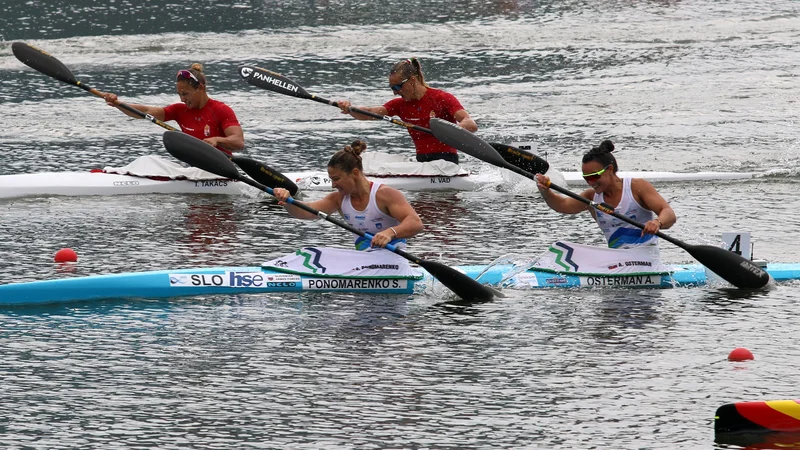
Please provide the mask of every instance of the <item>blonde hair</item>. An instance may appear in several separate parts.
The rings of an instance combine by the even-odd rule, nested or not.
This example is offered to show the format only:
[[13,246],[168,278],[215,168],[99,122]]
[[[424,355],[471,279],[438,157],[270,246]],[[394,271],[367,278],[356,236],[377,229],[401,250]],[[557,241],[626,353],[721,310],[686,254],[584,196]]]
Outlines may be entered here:
[[188,70],[190,73],[196,77],[199,83],[192,79],[188,78],[181,78],[195,88],[196,88],[200,85],[206,86],[207,83],[205,75],[203,72],[203,68],[202,64],[198,63],[193,63]]
[[389,75],[398,74],[403,78],[406,79],[412,76],[416,76],[418,80],[424,87],[429,88],[425,81],[420,62],[417,58],[412,57],[412,58],[404,60],[394,64]]

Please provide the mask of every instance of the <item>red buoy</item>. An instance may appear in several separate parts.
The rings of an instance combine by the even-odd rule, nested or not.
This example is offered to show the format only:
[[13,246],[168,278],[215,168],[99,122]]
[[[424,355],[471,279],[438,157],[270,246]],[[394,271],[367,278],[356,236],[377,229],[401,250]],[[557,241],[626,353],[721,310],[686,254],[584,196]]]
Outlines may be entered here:
[[754,360],[754,356],[751,351],[742,347],[733,349],[728,356],[728,361],[737,361]]
[[54,257],[54,261],[59,263],[68,262],[77,262],[78,258],[77,253],[73,249],[69,248],[62,248],[56,252]]

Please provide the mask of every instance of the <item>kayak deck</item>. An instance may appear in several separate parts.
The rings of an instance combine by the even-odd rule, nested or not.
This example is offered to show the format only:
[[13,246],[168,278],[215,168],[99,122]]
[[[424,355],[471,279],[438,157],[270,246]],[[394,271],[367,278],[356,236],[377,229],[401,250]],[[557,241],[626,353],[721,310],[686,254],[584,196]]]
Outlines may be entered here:
[[[0,285],[0,306],[74,302],[108,299],[139,298],[165,298],[223,294],[301,292],[348,292],[409,295],[433,282],[432,276],[421,270],[418,277],[405,278],[379,277],[362,277],[348,278],[325,276],[289,274],[256,266],[244,267],[220,267],[136,272],[18,283]],[[503,285],[513,289],[599,287],[652,288],[666,288],[703,285],[708,281],[703,266],[697,264],[671,265],[672,274],[632,274],[607,276],[599,275],[562,274],[533,270],[529,270],[510,279]],[[771,263],[765,268],[776,281],[800,279],[800,263]],[[482,283],[496,285],[514,268],[509,265],[497,265],[490,268],[480,279]],[[473,278],[488,267],[476,265],[456,267]]]
[[[46,172],[0,176],[0,199],[36,196],[92,196],[146,194],[212,194],[235,195],[259,192],[254,188],[240,181],[223,179],[194,181],[177,179],[164,180],[130,175],[88,171],[84,172]],[[389,186],[408,191],[425,191],[448,190],[473,191],[504,182],[494,174],[479,173],[475,174],[461,173],[453,176],[437,175],[406,175],[370,176]],[[676,182],[750,179],[754,177],[754,173],[712,172],[680,173],[674,172],[620,172],[620,176],[640,177],[655,183],[664,182]],[[330,180],[326,171],[308,171],[284,174],[288,179],[294,181],[301,191],[333,191]],[[579,172],[563,172],[566,185],[585,186],[585,182]]]
[[0,198],[13,198],[17,197],[58,195],[65,196],[118,195],[165,193],[190,194],[216,194],[239,195],[247,191],[255,192],[255,189],[239,181],[226,179],[210,180],[161,180],[135,176],[97,172],[44,172],[40,173],[0,176]]

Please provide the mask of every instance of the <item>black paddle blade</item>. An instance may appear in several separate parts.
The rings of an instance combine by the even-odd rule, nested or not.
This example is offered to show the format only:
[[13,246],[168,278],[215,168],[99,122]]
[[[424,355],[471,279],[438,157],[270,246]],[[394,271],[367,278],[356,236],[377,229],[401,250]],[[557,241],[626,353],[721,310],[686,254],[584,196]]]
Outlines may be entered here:
[[538,173],[545,174],[549,169],[549,163],[545,160],[529,152],[506,144],[498,143],[490,143],[491,147],[495,149],[505,161],[526,171],[532,173]]
[[20,42],[14,42],[12,45],[12,51],[16,58],[24,64],[42,73],[68,84],[79,85],[78,81],[70,70],[60,61],[48,53],[38,48],[28,44]]
[[226,178],[238,180],[242,178],[236,167],[224,153],[205,142],[194,137],[179,131],[166,131],[163,136],[163,143],[168,152],[176,158],[193,166],[220,176]]
[[752,262],[735,253],[723,248],[707,245],[689,245],[685,244],[684,249],[703,265],[736,287],[744,289],[759,289],[765,287],[770,281],[771,277],[767,272]]
[[510,164],[489,144],[477,136],[453,123],[437,118],[430,118],[430,128],[433,135],[440,141],[458,150],[489,163],[503,167],[508,167]]
[[230,158],[235,164],[256,181],[266,186],[273,188],[280,187],[289,191],[291,196],[295,196],[299,189],[295,183],[279,172],[254,159],[242,156],[235,155]]
[[495,292],[466,275],[450,267],[437,262],[417,259],[415,261],[433,276],[462,299],[468,301],[486,301],[490,300],[495,296]]
[[240,66],[239,73],[244,80],[250,84],[260,88],[269,90],[286,95],[307,99],[312,98],[301,86],[288,78],[274,72],[254,66]]

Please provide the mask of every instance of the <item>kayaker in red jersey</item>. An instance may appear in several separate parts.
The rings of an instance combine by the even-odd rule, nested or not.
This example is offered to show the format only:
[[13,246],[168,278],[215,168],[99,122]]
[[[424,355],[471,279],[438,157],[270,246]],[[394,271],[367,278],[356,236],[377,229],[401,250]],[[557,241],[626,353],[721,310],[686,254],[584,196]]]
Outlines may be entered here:
[[[381,106],[361,107],[356,108],[384,116],[396,116],[405,122],[425,128],[429,128],[430,118],[435,117],[452,122],[471,132],[477,131],[477,125],[455,96],[447,92],[430,87],[425,81],[420,63],[415,57],[394,64],[389,75],[389,88],[400,97],[393,99]],[[458,164],[458,154],[456,149],[437,140],[432,134],[408,128],[408,131],[416,147],[417,161],[422,162],[437,160],[446,160]],[[360,120],[375,120],[375,118],[350,111],[351,103],[346,100],[336,101],[342,112]]]
[[[176,78],[176,90],[182,102],[169,105],[165,107],[136,104],[128,105],[162,121],[176,121],[183,132],[202,140],[228,154],[234,151],[241,151],[244,147],[243,131],[235,114],[229,106],[208,96],[206,80],[201,63],[194,63],[191,68],[178,71]],[[104,93],[105,100],[111,106],[116,107],[129,116],[136,118],[140,117],[118,106],[120,102],[116,94],[110,93]]]

